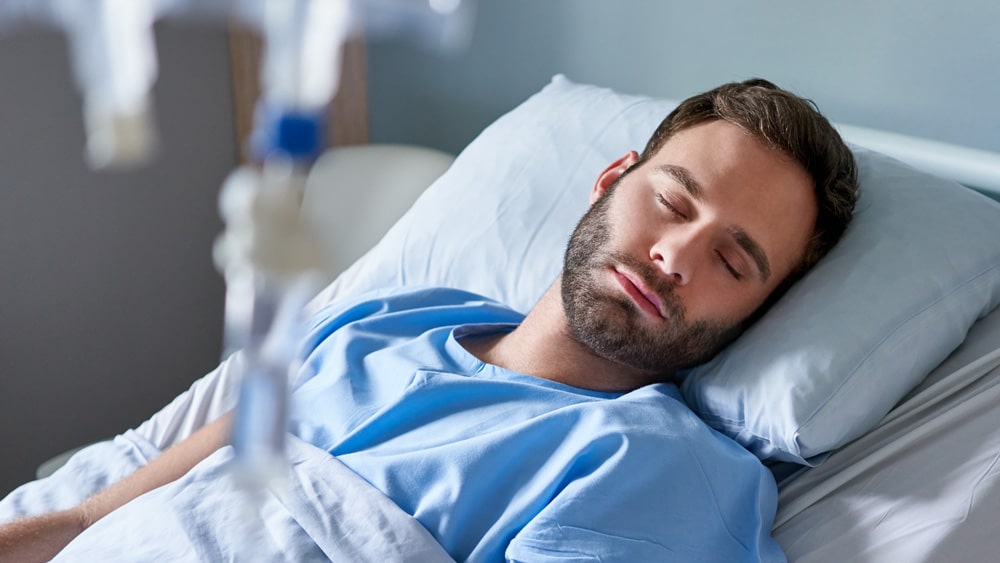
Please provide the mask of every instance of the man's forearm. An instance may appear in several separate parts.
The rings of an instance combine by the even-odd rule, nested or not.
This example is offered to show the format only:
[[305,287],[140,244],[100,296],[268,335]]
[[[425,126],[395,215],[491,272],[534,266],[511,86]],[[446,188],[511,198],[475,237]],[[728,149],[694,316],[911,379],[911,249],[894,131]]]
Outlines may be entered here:
[[89,526],[114,510],[144,493],[176,480],[209,455],[225,445],[228,441],[230,415],[227,414],[200,429],[121,481],[88,499],[80,505],[85,526]]
[[72,509],[20,520],[0,526],[0,561],[48,561],[85,529],[119,507],[147,492],[178,479],[203,459],[227,443],[230,415],[226,415],[200,429],[129,476],[88,499]]

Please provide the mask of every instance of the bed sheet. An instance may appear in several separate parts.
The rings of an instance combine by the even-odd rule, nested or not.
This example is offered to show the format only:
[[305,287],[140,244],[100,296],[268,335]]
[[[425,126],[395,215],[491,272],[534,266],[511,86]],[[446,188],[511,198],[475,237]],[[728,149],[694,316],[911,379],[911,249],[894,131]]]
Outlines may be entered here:
[[[286,478],[249,498],[239,487],[229,465],[233,456],[231,446],[218,450],[177,481],[144,494],[100,520],[71,542],[53,561],[380,561],[448,562],[453,561],[422,526],[329,453],[289,435],[289,470]],[[26,485],[0,502],[0,522],[76,504],[82,492],[92,491],[145,463],[157,450],[133,430],[83,450],[49,478]]]
[[1000,549],[1000,539],[995,532],[1000,517],[1000,309],[977,322],[960,348],[887,416],[877,428],[833,454],[823,465],[783,480],[773,535],[792,562],[873,561],[941,562],[994,560]]
[[[233,453],[229,446],[208,457],[181,479],[143,495],[96,523],[62,551],[54,561],[159,561],[190,560],[219,561],[453,561],[424,528],[389,499],[325,451],[288,434],[290,469],[284,486],[264,490],[251,506],[235,493],[236,484],[226,465]],[[105,487],[125,477],[208,422],[229,411],[235,404],[243,356],[235,353],[136,429],[82,449],[51,476],[24,484],[0,501],[0,523],[71,507]],[[233,514],[244,514],[244,520],[235,520]],[[258,538],[252,545],[246,538]]]
[[54,561],[302,561],[406,561],[435,563],[453,561],[423,527],[327,452],[289,436],[289,470],[287,479],[257,494],[252,500],[241,492],[228,466],[233,456],[231,446],[217,451],[179,480],[143,495],[90,527],[57,556]]

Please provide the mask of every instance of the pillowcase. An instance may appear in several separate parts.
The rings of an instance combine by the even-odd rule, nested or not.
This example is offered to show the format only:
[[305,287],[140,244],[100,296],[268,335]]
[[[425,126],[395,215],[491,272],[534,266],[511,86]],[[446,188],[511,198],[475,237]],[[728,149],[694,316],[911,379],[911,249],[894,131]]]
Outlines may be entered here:
[[[862,192],[853,221],[840,244],[755,325],[708,364],[689,370],[681,387],[686,400],[703,419],[762,458],[816,464],[823,454],[864,433],[961,342],[970,326],[1000,302],[1000,205],[970,190],[920,172],[884,156],[856,148]],[[475,291],[526,313],[560,273],[565,245],[573,228],[586,209],[590,190],[600,171],[631,149],[639,150],[676,102],[620,94],[608,89],[575,84],[558,74],[544,89],[491,125],[460,154],[451,168],[421,196],[385,237],[318,297],[320,303],[373,288],[420,284],[445,285]]]

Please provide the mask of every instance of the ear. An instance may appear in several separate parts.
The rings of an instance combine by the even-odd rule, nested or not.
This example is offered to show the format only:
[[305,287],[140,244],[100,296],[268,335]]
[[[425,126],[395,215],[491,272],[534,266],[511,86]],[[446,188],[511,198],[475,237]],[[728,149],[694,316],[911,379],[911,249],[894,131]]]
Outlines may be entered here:
[[608,189],[632,166],[637,162],[639,157],[637,151],[630,151],[612,163],[599,175],[592,189],[590,200],[591,205],[601,198]]

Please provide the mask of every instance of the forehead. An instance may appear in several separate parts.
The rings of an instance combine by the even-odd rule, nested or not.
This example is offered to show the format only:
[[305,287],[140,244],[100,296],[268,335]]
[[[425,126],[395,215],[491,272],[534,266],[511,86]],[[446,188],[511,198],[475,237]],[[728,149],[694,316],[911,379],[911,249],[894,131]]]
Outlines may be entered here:
[[[696,125],[678,132],[666,141],[644,166],[651,178],[670,185],[695,199],[700,213],[726,227],[738,227],[759,243],[767,255],[779,280],[796,266],[803,255],[814,228],[817,209],[811,178],[802,166],[780,151],[768,146],[740,127],[725,121],[717,120]],[[678,169],[685,171],[698,190],[697,197],[672,174],[667,171]]]

